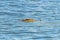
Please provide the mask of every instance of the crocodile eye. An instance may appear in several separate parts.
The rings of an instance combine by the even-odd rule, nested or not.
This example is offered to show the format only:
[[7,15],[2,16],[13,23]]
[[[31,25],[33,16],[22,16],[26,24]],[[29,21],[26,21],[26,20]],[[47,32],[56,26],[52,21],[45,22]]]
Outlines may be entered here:
[[25,22],[36,22],[36,20],[32,19],[25,19],[21,21]]

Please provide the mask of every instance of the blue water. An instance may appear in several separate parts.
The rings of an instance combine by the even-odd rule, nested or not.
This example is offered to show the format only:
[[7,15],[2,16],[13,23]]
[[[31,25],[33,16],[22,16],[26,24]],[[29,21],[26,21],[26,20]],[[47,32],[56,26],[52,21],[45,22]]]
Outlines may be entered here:
[[[0,0],[0,40],[60,40],[60,0]],[[20,20],[27,19],[25,18],[29,18],[34,19],[39,21],[37,21],[35,22],[23,22]],[[39,20],[41,20],[40,22]]]

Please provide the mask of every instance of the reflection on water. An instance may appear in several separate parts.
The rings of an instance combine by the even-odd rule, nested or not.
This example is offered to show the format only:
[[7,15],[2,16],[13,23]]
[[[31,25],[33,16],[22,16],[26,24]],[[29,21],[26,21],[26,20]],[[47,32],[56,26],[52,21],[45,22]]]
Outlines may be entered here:
[[[60,8],[59,3],[60,5],[59,1],[60,2],[59,0],[0,0],[0,40],[60,40],[60,31],[59,33],[60,29],[60,13],[59,12]],[[23,22],[20,20],[27,19],[28,18],[32,18],[31,19],[37,20],[39,21],[31,22]]]

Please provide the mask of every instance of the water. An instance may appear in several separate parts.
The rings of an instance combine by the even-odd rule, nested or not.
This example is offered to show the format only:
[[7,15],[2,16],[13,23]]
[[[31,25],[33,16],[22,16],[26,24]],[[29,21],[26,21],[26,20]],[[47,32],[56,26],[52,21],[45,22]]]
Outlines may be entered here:
[[[60,0],[0,0],[0,40],[60,40],[60,11],[59,13],[60,9]],[[26,22],[22,22],[21,20],[26,18],[31,18],[37,20],[38,20],[37,22],[29,22],[31,23]],[[42,21],[39,21],[39,19],[40,20]]]

